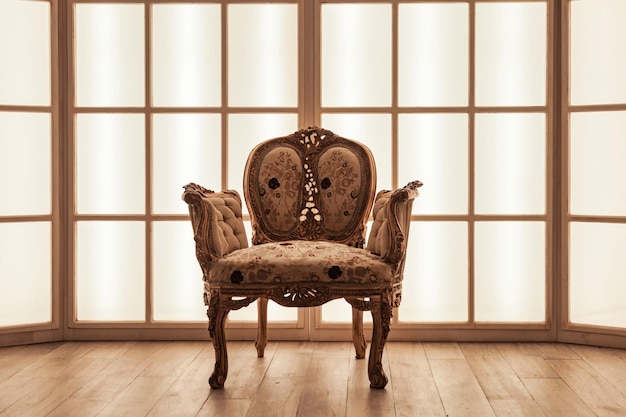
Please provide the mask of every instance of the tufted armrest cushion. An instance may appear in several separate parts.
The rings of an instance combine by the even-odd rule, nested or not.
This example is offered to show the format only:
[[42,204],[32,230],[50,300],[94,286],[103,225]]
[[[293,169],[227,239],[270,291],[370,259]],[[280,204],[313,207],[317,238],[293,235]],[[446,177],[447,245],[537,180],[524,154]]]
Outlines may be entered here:
[[413,200],[419,194],[417,189],[423,185],[420,181],[414,181],[403,187],[393,191],[385,190],[379,192],[376,197],[373,209],[373,222],[367,244],[367,250],[382,257],[386,263],[396,264],[404,259],[406,251],[406,240],[409,230]]
[[248,247],[248,242],[242,218],[242,203],[239,194],[233,190],[227,190],[220,192],[214,192],[196,184],[190,183],[184,187],[183,200],[188,203],[197,249],[197,254],[200,261],[211,262],[236,250]]

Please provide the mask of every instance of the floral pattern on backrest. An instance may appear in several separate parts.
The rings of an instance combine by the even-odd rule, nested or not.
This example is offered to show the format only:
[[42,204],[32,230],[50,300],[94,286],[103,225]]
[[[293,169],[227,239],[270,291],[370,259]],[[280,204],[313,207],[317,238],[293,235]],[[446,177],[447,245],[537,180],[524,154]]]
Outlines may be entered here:
[[252,150],[248,158],[244,175],[244,192],[253,227],[252,244],[291,240],[324,240],[340,242],[353,246],[363,247],[365,240],[365,225],[371,209],[376,185],[376,172],[372,154],[365,145],[336,135],[330,131],[315,127],[311,127],[296,132],[291,135],[265,141]]
[[293,148],[286,146],[280,146],[270,151],[261,159],[258,177],[259,214],[264,218],[270,228],[282,233],[291,231],[298,224],[298,203],[300,199],[302,176],[302,163],[300,157]]
[[329,149],[321,155],[318,165],[320,193],[320,208],[324,214],[325,220],[325,226],[329,231],[339,232],[349,225],[358,207],[362,174],[358,158],[350,149],[336,146]]

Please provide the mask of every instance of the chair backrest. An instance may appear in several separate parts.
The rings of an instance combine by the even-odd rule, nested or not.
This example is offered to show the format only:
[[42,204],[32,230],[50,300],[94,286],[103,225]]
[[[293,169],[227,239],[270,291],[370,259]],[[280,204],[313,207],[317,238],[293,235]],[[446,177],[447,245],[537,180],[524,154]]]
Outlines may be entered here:
[[376,173],[373,155],[365,145],[336,135],[331,131],[315,127],[310,127],[287,136],[267,140],[254,148],[248,158],[244,175],[244,193],[253,226],[252,244],[291,240],[326,240],[344,243],[352,246],[363,247],[365,240],[366,223],[372,207],[376,186]]

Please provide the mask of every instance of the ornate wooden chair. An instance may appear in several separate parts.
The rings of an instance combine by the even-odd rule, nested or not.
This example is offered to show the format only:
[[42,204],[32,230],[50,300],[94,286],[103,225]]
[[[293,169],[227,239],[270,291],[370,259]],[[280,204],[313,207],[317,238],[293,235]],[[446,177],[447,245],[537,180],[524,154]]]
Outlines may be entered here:
[[[215,348],[216,364],[208,383],[213,388],[222,388],[227,376],[228,362],[224,327],[228,311],[244,307],[258,299],[259,313],[258,334],[256,344],[258,356],[262,358],[267,341],[267,303],[270,299],[284,306],[299,307],[319,306],[333,299],[344,298],[353,307],[353,337],[357,359],[365,356],[366,344],[363,334],[362,311],[370,310],[373,317],[373,333],[368,365],[370,387],[383,389],[388,382],[381,363],[384,345],[389,332],[392,309],[400,304],[403,274],[412,203],[421,184],[418,180],[394,191],[380,191],[375,198],[376,174],[373,156],[366,146],[317,127],[310,127],[286,136],[265,141],[252,150],[247,161],[244,177],[244,193],[252,225],[252,247],[248,246],[242,218],[242,201],[236,190],[214,192],[192,183],[184,187],[183,199],[189,206],[196,245],[196,254],[204,276],[204,301],[208,308],[209,330]],[[374,219],[367,244],[365,240],[366,224],[371,211]]]

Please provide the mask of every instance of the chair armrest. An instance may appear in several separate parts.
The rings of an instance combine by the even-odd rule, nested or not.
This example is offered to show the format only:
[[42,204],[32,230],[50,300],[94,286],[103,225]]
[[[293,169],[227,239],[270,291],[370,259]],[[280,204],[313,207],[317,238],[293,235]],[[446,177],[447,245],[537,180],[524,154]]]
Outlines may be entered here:
[[207,265],[235,250],[248,247],[248,242],[242,218],[242,203],[240,195],[234,190],[225,190],[218,193],[193,183],[184,186],[183,199],[188,205],[196,244],[196,255],[202,266]]
[[403,261],[406,255],[406,242],[410,224],[413,200],[419,195],[418,188],[424,185],[419,181],[414,181],[401,188],[392,191],[386,190],[381,191],[377,194],[372,212],[374,221],[368,238],[367,249],[371,252],[381,256],[385,262],[396,265]]

